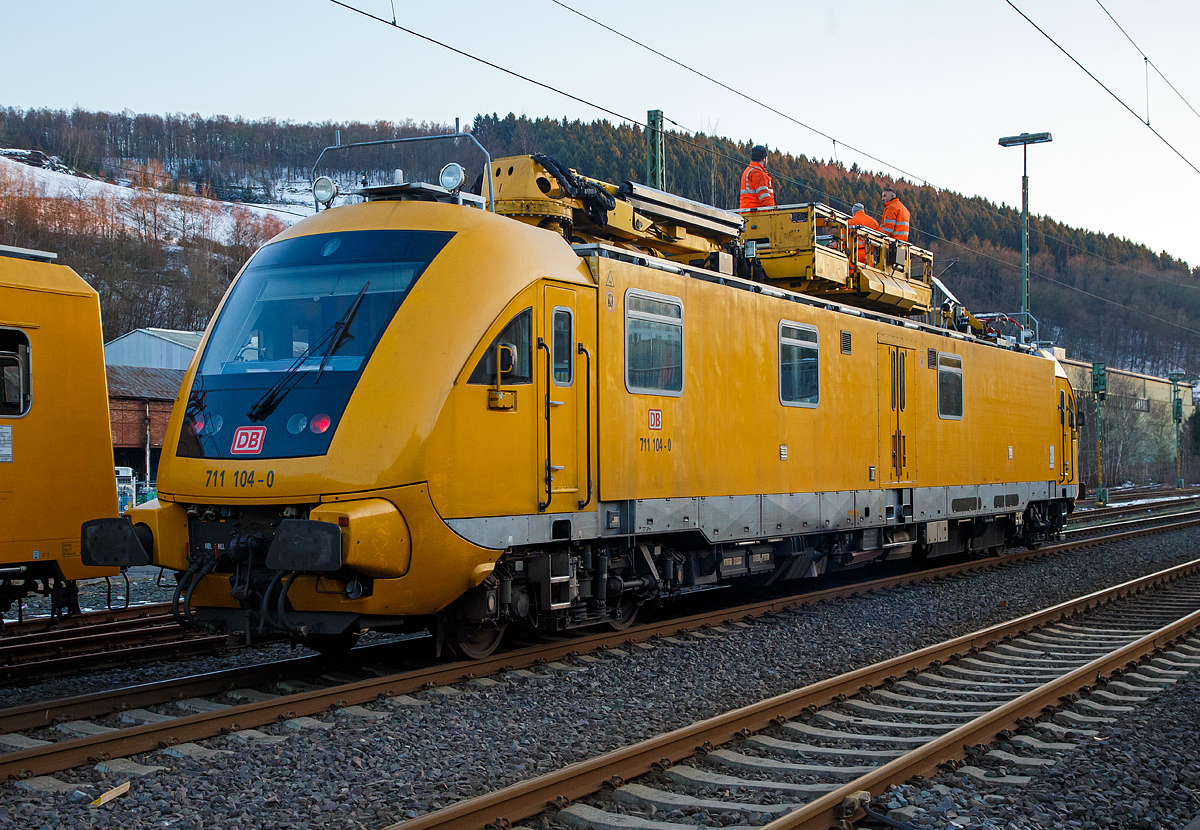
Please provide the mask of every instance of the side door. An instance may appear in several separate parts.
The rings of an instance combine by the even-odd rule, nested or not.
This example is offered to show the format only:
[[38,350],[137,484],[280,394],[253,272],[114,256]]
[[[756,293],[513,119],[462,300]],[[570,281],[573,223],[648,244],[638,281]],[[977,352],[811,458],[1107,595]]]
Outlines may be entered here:
[[916,400],[913,392],[917,375],[916,353],[914,349],[882,342],[879,346],[879,365],[880,411],[879,432],[881,464],[887,474],[879,476],[882,483],[912,484],[916,477]]
[[590,502],[593,473],[590,448],[592,420],[588,405],[594,405],[592,357],[595,343],[594,293],[580,287],[546,282],[542,288],[537,345],[538,389],[540,403],[539,446],[539,467],[542,477],[538,511],[557,513],[575,511]]
[[1073,463],[1076,457],[1077,451],[1076,443],[1078,434],[1074,401],[1066,382],[1061,379],[1056,379],[1056,383],[1058,395],[1058,410],[1060,423],[1059,460],[1059,483],[1065,483],[1072,480],[1074,473]]

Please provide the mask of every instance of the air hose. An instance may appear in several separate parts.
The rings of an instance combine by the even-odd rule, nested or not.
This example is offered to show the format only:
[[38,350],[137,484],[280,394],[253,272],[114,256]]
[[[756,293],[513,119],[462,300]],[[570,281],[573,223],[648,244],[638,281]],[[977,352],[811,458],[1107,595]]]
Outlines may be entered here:
[[270,628],[274,628],[270,607],[270,597],[285,575],[285,571],[277,571],[268,584],[262,596],[260,607],[260,614],[259,633],[265,635],[268,631],[268,626],[270,623]]
[[197,628],[201,625],[193,618],[191,608],[191,601],[193,593],[195,589],[205,577],[215,569],[217,565],[217,561],[215,557],[211,559],[203,562],[198,572],[188,586],[185,594],[183,608],[183,616],[187,623]]
[[607,213],[615,208],[616,200],[608,191],[598,185],[580,177],[561,165],[558,161],[544,154],[533,154],[532,159],[543,167],[553,175],[566,195],[571,198],[576,198],[582,201],[589,220],[599,227],[607,226]]
[[279,624],[285,630],[303,637],[307,633],[304,626],[294,626],[289,623],[286,616],[286,603],[288,593],[293,583],[299,575],[300,571],[292,571],[285,582],[278,598],[276,611]]
[[178,580],[171,604],[171,612],[173,617],[179,625],[184,626],[190,625],[180,613],[180,601],[184,593],[195,578],[197,573],[202,568],[202,561],[198,558],[190,561],[187,569]]

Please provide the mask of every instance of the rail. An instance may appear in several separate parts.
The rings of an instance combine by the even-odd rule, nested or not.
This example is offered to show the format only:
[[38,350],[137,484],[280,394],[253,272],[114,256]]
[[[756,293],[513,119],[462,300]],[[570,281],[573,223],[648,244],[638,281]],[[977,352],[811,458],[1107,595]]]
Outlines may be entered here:
[[[698,753],[829,705],[913,672],[944,663],[1120,597],[1130,596],[1200,572],[1199,559],[994,626],[795,690],[476,798],[465,800],[408,821],[390,826],[387,830],[478,830],[490,826],[502,827],[544,812],[547,805],[566,807],[571,801],[601,791],[606,785],[619,786],[633,778],[665,769]],[[1046,706],[1176,639],[1200,625],[1198,610],[966,723],[961,727],[814,800],[803,807],[764,826],[764,830],[824,830],[858,815],[856,793],[878,794],[890,784],[929,773],[948,757],[962,757],[962,746],[993,740],[998,731],[1015,726],[1020,719],[1039,715]]]
[[[1031,550],[886,577],[846,586],[769,599],[732,609],[724,608],[684,617],[645,624],[622,631],[594,633],[505,652],[480,660],[428,666],[412,671],[249,703],[112,732],[0,754],[0,780],[46,774],[88,763],[90,759],[115,757],[153,750],[165,745],[191,741],[351,705],[367,703],[432,687],[536,665],[574,655],[612,648],[821,602],[832,599],[990,568],[1002,564],[1049,556],[1058,552],[1152,534],[1200,526],[1200,518]],[[0,712],[0,734],[26,728],[25,723],[49,724],[79,713],[69,707],[86,704],[93,715],[167,702],[196,694],[212,693],[215,684],[233,688],[246,677],[231,675],[223,680],[213,675],[198,677],[196,689],[181,680],[109,693],[43,702]]]

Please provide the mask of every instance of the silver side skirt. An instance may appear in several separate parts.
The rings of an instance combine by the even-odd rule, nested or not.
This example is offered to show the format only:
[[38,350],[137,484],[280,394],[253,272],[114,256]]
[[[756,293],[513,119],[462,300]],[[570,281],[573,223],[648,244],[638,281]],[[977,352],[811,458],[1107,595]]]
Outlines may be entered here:
[[1076,497],[1077,485],[1064,486],[1053,480],[949,487],[926,487],[733,496],[719,496],[599,502],[594,512],[448,519],[445,523],[464,539],[483,547],[500,550],[516,546],[539,545],[560,541],[580,541],[621,536],[699,531],[710,544],[760,539],[1023,513],[1029,502]]

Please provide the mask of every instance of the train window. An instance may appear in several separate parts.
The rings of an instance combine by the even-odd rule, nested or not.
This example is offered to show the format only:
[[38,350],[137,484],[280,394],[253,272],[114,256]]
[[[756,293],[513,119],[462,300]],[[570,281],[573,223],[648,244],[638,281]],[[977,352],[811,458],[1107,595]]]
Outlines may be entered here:
[[0,329],[0,417],[20,417],[28,412],[31,400],[31,373],[29,340],[23,332],[11,329]]
[[532,382],[532,308],[527,308],[515,316],[494,339],[468,379],[468,384],[491,385],[496,384],[496,353],[499,346],[508,345],[514,353],[513,371],[505,373],[501,382],[505,385],[528,384]]
[[780,400],[784,406],[817,407],[819,401],[819,352],[818,333],[815,327],[784,320],[779,323],[779,378]]
[[678,298],[629,289],[625,298],[626,350],[626,385],[629,392],[678,396],[682,394],[683,380],[683,304]]
[[572,312],[568,309],[563,307],[554,307],[552,323],[552,342],[553,378],[555,385],[565,387],[572,385],[574,360],[573,349],[574,345]]
[[952,354],[938,353],[938,409],[939,417],[946,419],[961,419],[963,415],[963,407],[962,358]]

